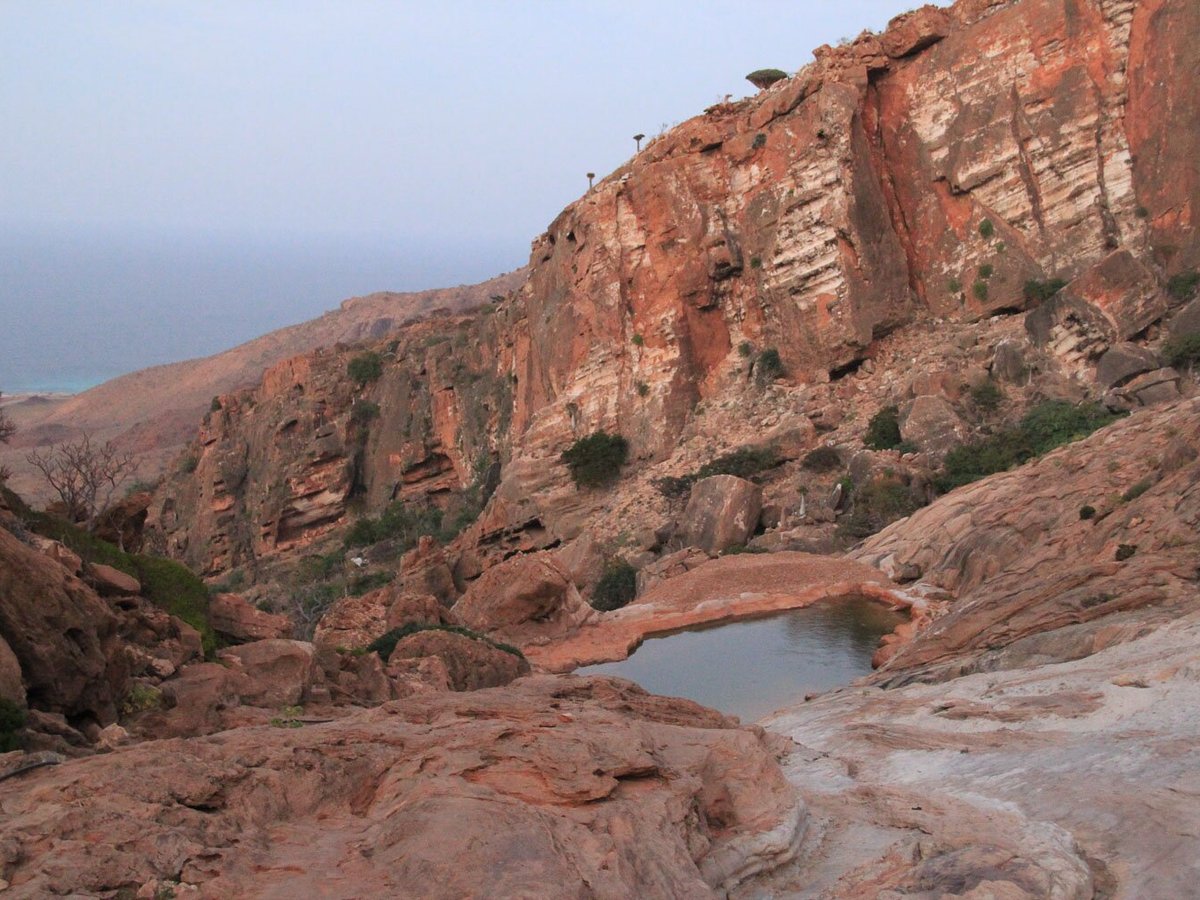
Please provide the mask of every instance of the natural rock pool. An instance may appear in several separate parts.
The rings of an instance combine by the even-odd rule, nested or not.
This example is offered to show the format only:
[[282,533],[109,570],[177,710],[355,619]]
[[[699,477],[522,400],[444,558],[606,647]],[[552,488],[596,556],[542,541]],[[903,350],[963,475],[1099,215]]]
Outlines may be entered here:
[[758,618],[718,624],[649,638],[626,660],[577,668],[577,675],[614,675],[634,681],[652,693],[688,698],[748,721],[757,720],[785,706],[800,702],[806,693],[838,687],[872,671],[870,661],[880,639],[905,618],[877,601],[858,599],[824,601],[807,607]]

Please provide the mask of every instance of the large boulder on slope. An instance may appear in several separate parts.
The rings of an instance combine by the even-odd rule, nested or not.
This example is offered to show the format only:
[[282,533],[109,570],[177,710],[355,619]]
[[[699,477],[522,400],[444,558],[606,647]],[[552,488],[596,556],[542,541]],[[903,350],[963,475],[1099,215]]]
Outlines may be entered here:
[[698,481],[693,485],[681,523],[679,537],[684,545],[699,547],[711,555],[716,555],[734,546],[745,544],[755,531],[762,508],[762,488],[748,480],[729,475],[716,475]]

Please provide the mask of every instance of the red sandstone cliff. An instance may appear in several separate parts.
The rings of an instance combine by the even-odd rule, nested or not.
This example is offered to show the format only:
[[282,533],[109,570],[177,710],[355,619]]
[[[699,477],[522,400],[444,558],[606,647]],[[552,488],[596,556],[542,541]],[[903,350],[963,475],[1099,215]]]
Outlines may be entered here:
[[442,493],[468,485],[480,459],[503,461],[503,482],[468,542],[524,549],[568,541],[615,508],[607,497],[575,493],[556,457],[572,439],[602,427],[626,435],[638,462],[667,460],[682,440],[705,430],[698,403],[734,405],[725,419],[753,434],[764,427],[747,387],[745,351],[777,348],[795,396],[777,395],[770,423],[798,434],[814,433],[804,386],[827,382],[873,352],[874,341],[904,325],[941,320],[971,321],[1026,309],[1025,282],[1058,278],[1072,282],[1044,317],[1042,341],[1062,338],[1083,317],[1101,334],[1078,363],[1084,370],[1108,344],[1138,335],[1169,311],[1165,279],[1200,262],[1193,216],[1200,199],[1197,147],[1200,8],[1184,0],[963,0],[946,11],[929,6],[895,20],[884,35],[864,34],[847,47],[818,49],[816,63],[750,99],[717,106],[661,136],[563,212],[534,243],[527,280],[516,296],[485,316],[405,334],[383,379],[362,394],[382,410],[364,442],[349,416],[354,392],[342,377],[348,355],[320,354],[281,365],[256,392],[234,400],[200,439],[195,477],[176,479],[161,495],[159,513],[168,546],[210,572],[310,543],[346,520],[346,502],[359,494],[373,511],[395,496]]

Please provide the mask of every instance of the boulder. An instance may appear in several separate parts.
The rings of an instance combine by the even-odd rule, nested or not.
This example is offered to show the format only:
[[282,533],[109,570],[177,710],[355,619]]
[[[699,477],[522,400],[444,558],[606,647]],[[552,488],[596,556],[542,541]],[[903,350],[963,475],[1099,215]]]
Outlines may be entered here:
[[890,21],[887,29],[880,37],[880,42],[885,53],[891,58],[896,59],[912,54],[941,40],[950,32],[950,22],[948,12],[933,5],[927,5],[920,8],[896,17]]
[[1174,338],[1186,335],[1200,333],[1200,298],[1191,301],[1181,308],[1171,319],[1169,325],[1169,334]]
[[1170,402],[1179,398],[1180,374],[1172,368],[1163,368],[1138,375],[1121,387],[1119,393],[1135,401],[1138,405],[1147,406]]
[[716,555],[733,546],[745,544],[752,535],[758,522],[762,504],[762,489],[748,480],[729,475],[715,475],[696,482],[693,486],[681,522],[679,537],[685,545],[697,547],[712,555]]
[[319,648],[362,648],[388,630],[410,624],[440,624],[445,620],[444,609],[436,596],[429,594],[414,594],[394,585],[388,585],[358,597],[345,597],[335,602],[320,620],[314,633],[313,642]]
[[411,593],[419,595],[434,594],[444,606],[451,606],[458,595],[452,571],[447,561],[445,551],[432,537],[422,536],[417,547],[405,554],[401,561],[401,579],[403,587]]
[[117,616],[91,588],[36,550],[20,542],[6,530],[0,529],[0,632],[20,665],[29,705],[71,717],[85,717],[106,724],[116,719],[116,701],[122,696],[128,676],[128,658],[117,633]]
[[995,347],[990,366],[990,374],[998,381],[1010,383],[1024,383],[1028,377],[1028,370],[1026,362],[1023,342],[1007,339],[999,342]]
[[98,563],[89,563],[86,568],[85,577],[101,596],[133,596],[141,593],[141,584],[136,578],[111,566]]
[[79,576],[83,569],[83,564],[80,556],[60,542],[39,536],[34,536],[34,543],[45,555],[59,563],[69,572],[73,575]]
[[0,699],[6,700],[24,708],[26,701],[26,693],[22,680],[20,664],[16,656],[2,635],[0,635]]
[[388,659],[389,670],[398,661],[435,657],[444,662],[452,691],[467,691],[507,684],[518,677],[530,673],[529,663],[521,656],[498,648],[483,640],[447,631],[437,630],[425,630],[399,640]]
[[1113,252],[1069,284],[1062,293],[1084,301],[1100,311],[1109,322],[1117,340],[1127,340],[1163,316],[1168,310],[1167,300],[1154,273],[1127,250],[1121,249]]
[[216,595],[209,603],[209,616],[212,627],[219,634],[233,641],[241,643],[268,639],[289,637],[292,632],[292,624],[286,616],[264,612],[254,607],[238,594],[222,593]]
[[178,676],[161,685],[161,703],[139,713],[134,724],[125,724],[143,734],[158,739],[202,735],[224,729],[230,724],[227,719],[229,712],[241,706],[241,695],[251,693],[250,680],[243,671],[216,663],[200,663],[182,668]]
[[531,640],[546,639],[575,627],[592,613],[583,601],[567,573],[548,552],[514,557],[486,571],[470,585],[452,610],[453,618],[459,623],[475,631],[497,634],[505,639],[522,643]]
[[1115,345],[1103,354],[1097,364],[1096,379],[1097,383],[1107,389],[1121,386],[1137,375],[1160,368],[1161,361],[1157,354],[1136,344],[1126,342]]
[[907,405],[900,415],[900,432],[903,440],[914,444],[922,450],[938,453],[946,452],[963,441],[966,434],[966,427],[948,401],[943,396],[920,396]]
[[313,644],[294,640],[272,639],[249,643],[224,650],[219,654],[222,660],[232,663],[238,671],[247,676],[248,682],[240,691],[241,700],[247,704],[274,708],[298,704],[317,677],[316,652]]

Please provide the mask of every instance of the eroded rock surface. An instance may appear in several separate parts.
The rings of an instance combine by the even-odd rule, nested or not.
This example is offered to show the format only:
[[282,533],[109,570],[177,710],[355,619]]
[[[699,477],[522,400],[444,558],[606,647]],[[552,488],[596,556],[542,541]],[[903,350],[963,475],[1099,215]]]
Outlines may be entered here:
[[[117,891],[178,879],[205,897],[256,896],[536,896],[540,897],[717,896],[746,877],[790,859],[805,828],[805,811],[790,791],[762,734],[731,727],[720,715],[686,702],[652,697],[623,681],[542,676],[503,689],[467,694],[443,694],[395,702],[335,723],[294,729],[246,728],[199,740],[149,743],[0,782],[2,872],[14,896]],[[90,839],[101,828],[104,841]]]

